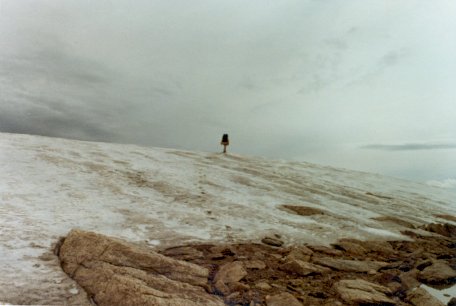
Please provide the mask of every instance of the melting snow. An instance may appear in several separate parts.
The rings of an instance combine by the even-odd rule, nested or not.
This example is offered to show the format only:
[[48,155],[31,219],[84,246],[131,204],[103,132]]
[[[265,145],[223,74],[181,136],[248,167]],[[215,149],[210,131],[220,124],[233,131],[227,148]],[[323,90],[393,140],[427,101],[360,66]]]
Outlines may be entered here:
[[[434,214],[456,214],[456,191],[398,179],[305,163],[269,160],[228,154],[191,152],[126,145],[85,142],[43,137],[0,133],[0,253],[0,300],[17,303],[60,303],[71,296],[75,285],[59,268],[57,259],[51,252],[52,245],[73,228],[89,230],[153,246],[162,246],[201,241],[258,241],[266,234],[279,233],[286,243],[330,243],[344,237],[367,239],[384,238],[401,240],[400,226],[371,219],[380,216],[396,217],[417,225],[435,221]],[[321,215],[299,216],[279,208],[284,204],[314,207],[329,212]]]

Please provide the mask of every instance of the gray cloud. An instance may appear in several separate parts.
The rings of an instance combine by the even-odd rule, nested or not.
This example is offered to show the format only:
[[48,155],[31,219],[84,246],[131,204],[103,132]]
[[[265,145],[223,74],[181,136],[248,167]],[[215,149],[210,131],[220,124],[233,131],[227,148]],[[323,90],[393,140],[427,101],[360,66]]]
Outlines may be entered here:
[[426,150],[449,149],[456,149],[456,144],[451,143],[449,144],[426,144],[410,143],[406,143],[408,144],[393,145],[375,144],[367,145],[360,147],[363,149],[368,149],[388,151],[401,151],[422,150]]
[[[446,150],[438,150],[442,166],[437,169],[429,150],[407,147],[417,160],[407,168],[402,167],[403,160],[392,160],[387,151],[399,149],[380,147],[363,150],[353,144],[411,139],[424,143],[434,143],[439,139],[456,140],[456,112],[454,84],[450,80],[456,78],[452,64],[456,48],[453,40],[445,38],[449,28],[456,28],[456,4],[414,2],[354,1],[248,1],[198,1],[190,6],[184,1],[129,1],[92,2],[68,0],[31,1],[2,0],[0,17],[0,131],[15,132],[91,140],[119,142],[207,151],[217,151],[220,134],[230,132],[232,152],[295,159],[301,156],[307,160],[355,169],[361,164],[353,156],[362,154],[364,169],[415,178],[416,174],[449,177],[455,163]],[[373,157],[394,166],[372,164]]]

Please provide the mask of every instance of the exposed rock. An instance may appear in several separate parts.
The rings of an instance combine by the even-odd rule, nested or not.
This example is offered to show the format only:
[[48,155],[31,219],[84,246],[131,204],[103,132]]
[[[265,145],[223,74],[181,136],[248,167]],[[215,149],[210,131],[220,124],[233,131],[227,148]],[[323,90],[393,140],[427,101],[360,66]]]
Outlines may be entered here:
[[444,214],[434,214],[435,217],[441,218],[449,221],[453,221],[456,222],[456,216],[452,215]]
[[272,287],[266,282],[259,282],[255,284],[255,288],[257,288],[263,290],[270,290]]
[[419,280],[429,284],[448,284],[456,282],[456,271],[452,269],[449,265],[442,261],[438,261],[432,264],[419,273]]
[[265,265],[264,261],[258,260],[250,260],[248,261],[243,261],[243,264],[245,268],[250,269],[259,269],[259,270],[267,268],[266,267],[266,263]]
[[288,255],[286,256],[286,260],[290,260],[295,259],[308,262],[310,259],[313,253],[313,251],[307,247],[306,246],[302,246],[300,247],[296,247],[292,248]]
[[342,239],[337,243],[332,245],[336,248],[340,249],[350,254],[360,256],[366,254],[367,250],[353,239]]
[[416,269],[420,270],[421,271],[428,267],[432,265],[434,263],[431,260],[427,259],[426,260],[422,260],[417,263],[416,265]]
[[414,229],[416,227],[411,223],[409,222],[399,218],[391,216],[381,216],[372,218],[371,219],[379,221],[389,222],[394,223],[401,226],[408,228]]
[[184,247],[177,247],[166,249],[162,254],[166,256],[177,257],[182,260],[191,260],[203,258],[203,252],[199,251],[192,247],[186,246],[182,246]]
[[299,260],[293,259],[295,260],[290,260],[288,261],[280,267],[280,269],[291,273],[295,273],[301,276],[305,276],[309,275],[320,274],[329,273],[331,270],[328,268],[320,266],[310,263]]
[[267,296],[266,299],[266,305],[269,306],[302,306],[302,305],[292,294],[288,293],[284,292],[286,293],[282,293],[272,296]]
[[309,207],[305,206],[289,205],[282,205],[282,207],[289,211],[291,211],[296,214],[299,215],[304,216],[308,216],[321,214],[325,214],[325,211],[322,210],[317,208]]
[[313,262],[320,265],[331,268],[335,270],[349,272],[362,272],[366,273],[372,270],[376,271],[382,267],[389,265],[385,262],[373,261],[359,261],[355,260],[337,259],[328,257],[324,257],[320,258],[313,259]]
[[445,305],[423,288],[416,288],[416,289],[408,291],[407,294],[406,300],[410,303],[415,306],[445,306]]
[[456,306],[456,297],[452,297],[451,299],[447,304],[447,306]]
[[230,262],[225,264],[221,266],[214,279],[215,288],[222,293],[226,295],[231,291],[234,285],[235,285],[243,278],[247,275],[247,271],[244,268],[242,262],[237,261],[235,262]]
[[263,238],[261,241],[265,244],[273,246],[278,247],[282,246],[284,242],[281,240],[277,238],[268,236],[268,237]]
[[421,283],[417,280],[418,274],[419,271],[415,269],[404,273],[401,273],[399,277],[401,281],[401,283],[404,287],[406,289],[412,289],[417,287],[420,286]]
[[401,282],[400,277],[394,273],[386,272],[382,272],[384,273],[377,273],[374,277],[373,279],[375,282],[385,286],[388,286],[389,284],[396,283],[400,284]]
[[442,224],[441,224],[434,223],[423,226],[423,229],[435,233],[448,237],[456,237],[456,226],[448,223]]
[[351,305],[365,304],[374,305],[394,305],[396,304],[393,300],[386,296],[386,294],[391,294],[391,291],[387,288],[383,286],[365,281],[366,280],[357,279],[355,280],[342,280],[338,282],[334,285],[335,290],[340,296],[342,300]]
[[382,241],[378,240],[379,241],[359,241],[358,243],[362,246],[367,250],[368,253],[373,252],[386,257],[390,257],[396,254],[396,251],[392,248],[391,244],[386,241]]
[[329,247],[324,246],[320,246],[316,245],[318,246],[309,246],[310,249],[314,252],[321,253],[332,256],[339,256],[343,254],[343,252],[339,250],[334,249]]
[[219,245],[211,248],[211,253],[217,254],[222,257],[231,256],[232,256],[236,255],[233,249],[229,247],[221,245]]
[[73,278],[93,299],[99,305],[165,305],[169,306],[200,305],[224,305],[219,299],[209,294],[205,290],[209,273],[207,269],[199,266],[167,257],[156,253],[148,249],[129,244],[119,240],[94,233],[76,230],[72,230],[65,239],[59,251],[59,256],[63,270]]

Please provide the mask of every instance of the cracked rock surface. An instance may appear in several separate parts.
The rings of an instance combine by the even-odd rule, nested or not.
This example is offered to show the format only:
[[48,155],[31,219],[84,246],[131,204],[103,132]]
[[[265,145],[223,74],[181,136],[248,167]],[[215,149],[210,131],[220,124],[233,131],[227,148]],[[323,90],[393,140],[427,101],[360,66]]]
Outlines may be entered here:
[[223,305],[222,301],[215,296],[206,293],[209,272],[206,268],[186,262],[170,258],[146,249],[112,238],[94,233],[77,230],[72,230],[65,239],[60,248],[59,255],[63,270],[84,288],[93,301],[99,305],[155,305],[178,306],[207,305],[212,306]]

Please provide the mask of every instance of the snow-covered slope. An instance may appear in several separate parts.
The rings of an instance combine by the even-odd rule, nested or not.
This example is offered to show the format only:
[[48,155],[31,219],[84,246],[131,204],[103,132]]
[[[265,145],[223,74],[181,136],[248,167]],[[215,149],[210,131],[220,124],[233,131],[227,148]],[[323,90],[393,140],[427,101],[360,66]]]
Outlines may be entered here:
[[[0,232],[0,301],[15,303],[57,303],[76,295],[75,284],[61,272],[55,259],[50,254],[51,245],[73,228],[90,230],[153,246],[161,246],[200,241],[257,241],[266,235],[276,233],[287,243],[303,243],[328,244],[342,237],[405,239],[399,231],[405,229],[395,224],[371,219],[380,216],[393,216],[417,225],[440,220],[434,214],[456,214],[456,192],[398,179],[305,163],[271,160],[219,153],[202,153],[124,145],[86,142],[43,137],[0,133]],[[303,217],[289,212],[280,207],[285,204],[312,207],[324,210],[324,214]]]

